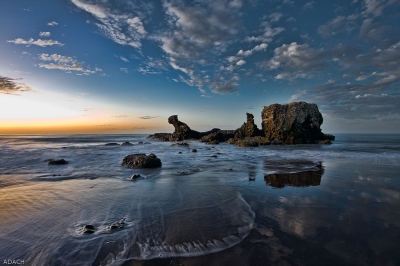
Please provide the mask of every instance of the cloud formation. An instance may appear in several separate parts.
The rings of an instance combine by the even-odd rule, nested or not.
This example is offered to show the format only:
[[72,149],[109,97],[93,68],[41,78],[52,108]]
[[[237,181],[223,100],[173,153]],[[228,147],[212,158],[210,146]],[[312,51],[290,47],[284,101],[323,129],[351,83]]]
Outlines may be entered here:
[[21,38],[18,38],[14,40],[8,40],[7,42],[11,43],[27,45],[28,46],[34,45],[43,47],[56,45],[61,46],[65,45],[55,40],[40,40],[42,39],[35,40],[32,38],[28,39],[30,40],[25,40]]
[[37,65],[41,68],[50,69],[55,69],[62,70],[68,72],[75,71],[80,72],[81,75],[89,75],[98,72],[99,72],[103,71],[99,68],[95,68],[95,70],[92,70],[84,68],[84,63],[82,62],[78,62],[75,58],[71,57],[54,54],[51,55],[43,53],[44,54],[39,54],[39,60],[49,62],[51,63],[41,63]]
[[[142,21],[133,3],[126,3],[126,7],[116,10],[106,1],[86,0],[71,0],[77,7],[93,15],[100,23],[95,23],[103,34],[118,44],[131,46],[137,48],[141,48],[141,41],[147,34]],[[123,12],[118,10],[126,10]]]
[[33,92],[32,88],[26,85],[25,83],[19,82],[19,81],[23,79],[15,79],[3,76],[0,75],[0,93],[4,94],[15,95],[19,96],[21,92]]

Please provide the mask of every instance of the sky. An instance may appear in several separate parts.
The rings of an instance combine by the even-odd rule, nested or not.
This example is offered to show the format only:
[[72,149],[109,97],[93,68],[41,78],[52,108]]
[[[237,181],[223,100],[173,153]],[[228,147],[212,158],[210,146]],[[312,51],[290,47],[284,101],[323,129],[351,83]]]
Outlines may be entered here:
[[0,134],[70,134],[74,133],[137,134],[174,131],[166,119],[171,115],[176,115],[193,129],[203,131],[213,128],[237,129],[246,121],[246,112],[254,114],[256,124],[261,128],[261,112],[264,106],[276,103],[283,104],[296,101],[304,101],[317,104],[324,118],[322,129],[325,133],[400,133],[400,0],[332,0],[328,1],[292,0],[199,0],[191,1],[171,0],[157,1],[125,0],[0,0]]

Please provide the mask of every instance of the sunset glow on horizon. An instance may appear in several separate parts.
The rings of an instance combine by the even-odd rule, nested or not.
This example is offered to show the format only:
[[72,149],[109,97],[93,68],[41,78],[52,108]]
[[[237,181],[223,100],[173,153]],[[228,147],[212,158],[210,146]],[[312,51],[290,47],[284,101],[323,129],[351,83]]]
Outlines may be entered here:
[[324,117],[323,130],[328,133],[352,133],[357,132],[400,133],[400,26],[399,18],[400,2],[387,0],[319,1],[261,0],[131,1],[77,0],[57,1],[5,0],[1,2],[0,15],[1,30],[0,37],[0,134],[68,134],[101,133],[135,134],[174,131],[167,121],[168,116],[175,115],[194,129],[206,131],[213,128],[236,129],[245,121],[245,112],[253,113],[257,126],[261,127],[261,110],[269,104],[302,101],[317,104]]

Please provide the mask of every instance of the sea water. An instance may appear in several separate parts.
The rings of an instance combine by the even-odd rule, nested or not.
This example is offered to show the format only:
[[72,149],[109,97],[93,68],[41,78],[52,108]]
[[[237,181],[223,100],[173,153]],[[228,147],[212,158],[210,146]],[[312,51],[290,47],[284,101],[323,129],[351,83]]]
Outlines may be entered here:
[[[399,263],[400,237],[400,135],[352,135],[338,134],[332,145],[273,145],[248,148],[225,144],[209,145],[195,141],[187,141],[188,146],[146,139],[146,135],[0,135],[0,261],[22,259],[26,265],[139,265],[146,263],[205,265],[291,265],[295,264],[358,265],[384,264],[395,265]],[[162,162],[162,167],[153,169],[131,169],[120,166],[124,156],[136,153],[154,153]],[[64,159],[69,162],[64,165],[47,165],[50,159]],[[94,233],[86,233],[81,229],[86,225],[94,225]],[[128,141],[135,145],[104,145],[114,142],[119,144]],[[139,174],[140,178],[130,179],[133,174]]]

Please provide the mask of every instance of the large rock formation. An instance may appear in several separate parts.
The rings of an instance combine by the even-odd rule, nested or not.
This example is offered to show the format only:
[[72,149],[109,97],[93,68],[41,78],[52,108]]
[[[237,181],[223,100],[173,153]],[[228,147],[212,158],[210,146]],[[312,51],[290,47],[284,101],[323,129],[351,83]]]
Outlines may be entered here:
[[327,138],[321,131],[320,127],[323,122],[322,116],[318,109],[317,105],[304,102],[293,102],[293,103],[281,105],[282,104],[273,104],[264,108],[262,112],[262,128],[265,138],[272,140],[277,139],[287,144],[291,144],[314,143]]
[[[200,139],[205,136],[221,131],[223,135],[224,134],[226,134],[224,132],[217,128],[215,128],[209,131],[204,132],[200,132],[193,130],[185,123],[178,120],[178,116],[177,115],[173,115],[168,118],[168,122],[174,126],[175,130],[172,134],[170,133],[156,133],[153,135],[148,136],[148,138],[161,140],[164,141],[179,141],[191,139]],[[225,138],[227,139],[231,137],[231,136],[227,137]],[[212,137],[209,138],[212,139]]]
[[252,114],[248,113],[246,113],[247,118],[247,122],[245,123],[239,128],[235,130],[234,135],[235,138],[242,138],[249,137],[260,136],[261,135],[261,131],[258,129],[257,125],[254,124],[254,117]]
[[174,133],[169,137],[170,142],[171,141],[179,141],[187,139],[200,139],[202,135],[200,132],[190,129],[190,128],[187,124],[182,122],[178,120],[178,116],[177,115],[173,115],[168,118],[168,123],[173,125],[175,129]]

